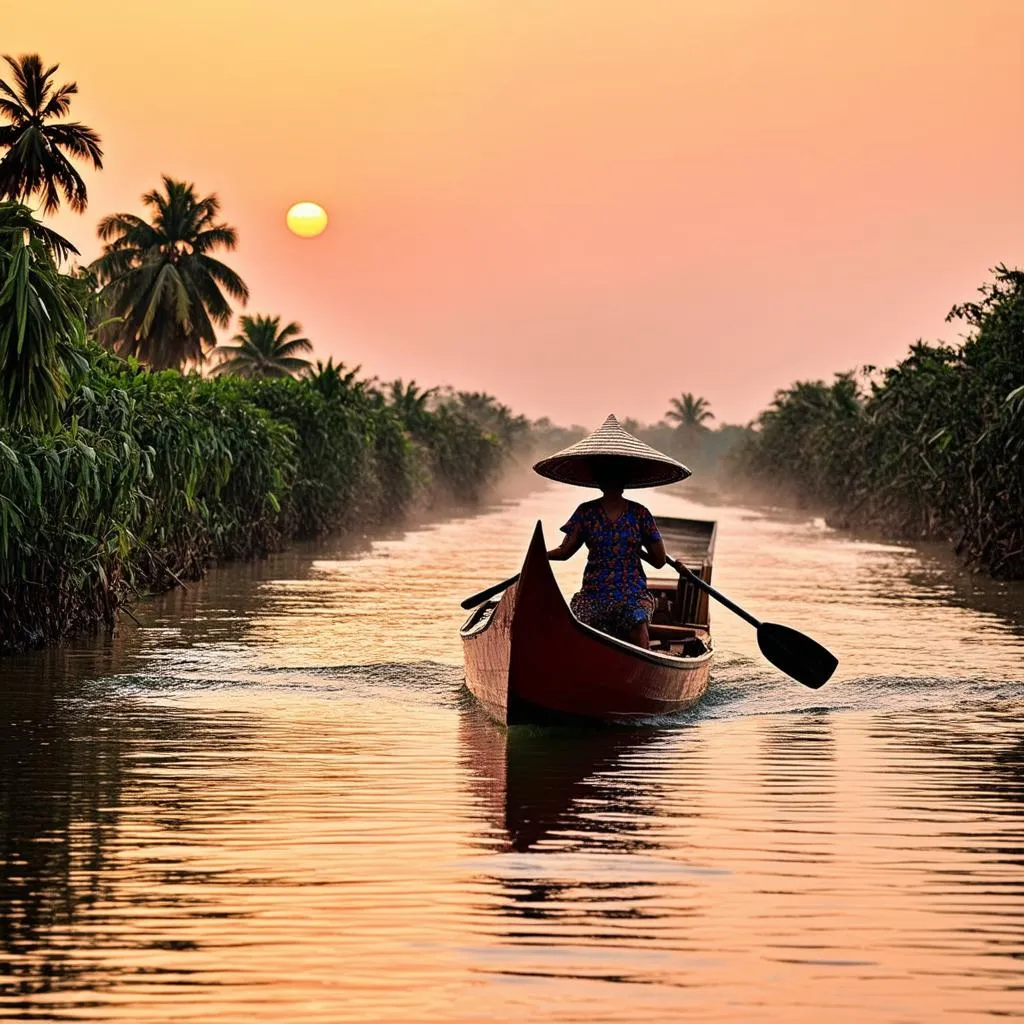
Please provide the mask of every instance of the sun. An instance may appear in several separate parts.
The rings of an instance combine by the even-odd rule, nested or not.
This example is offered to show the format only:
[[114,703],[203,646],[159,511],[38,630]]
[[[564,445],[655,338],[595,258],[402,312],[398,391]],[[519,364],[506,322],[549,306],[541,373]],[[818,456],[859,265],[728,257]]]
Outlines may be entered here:
[[326,227],[328,219],[326,211],[319,204],[304,201],[292,205],[286,216],[287,227],[297,236],[306,238],[315,237],[322,233]]

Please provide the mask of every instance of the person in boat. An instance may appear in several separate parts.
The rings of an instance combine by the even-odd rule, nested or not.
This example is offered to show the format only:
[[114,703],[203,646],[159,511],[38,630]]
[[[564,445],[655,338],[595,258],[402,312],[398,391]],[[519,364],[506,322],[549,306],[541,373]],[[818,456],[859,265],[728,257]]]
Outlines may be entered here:
[[609,459],[600,461],[594,468],[595,481],[602,491],[601,498],[580,504],[562,529],[566,536],[558,547],[547,553],[550,560],[567,560],[585,544],[589,552],[581,589],[572,598],[569,606],[576,617],[588,625],[644,648],[649,646],[648,624],[655,606],[641,563],[641,551],[645,549],[652,566],[661,568],[666,562],[665,546],[653,516],[645,505],[624,498],[621,468]]
[[568,560],[585,544],[589,552],[581,589],[570,601],[571,610],[581,622],[646,649],[649,645],[648,625],[655,606],[640,559],[642,550],[656,569],[666,564],[666,549],[653,516],[644,505],[624,498],[624,489],[674,482],[691,475],[686,467],[631,436],[610,416],[598,431],[562,452],[538,463],[534,468],[539,474],[564,482],[601,489],[601,498],[582,503],[562,527],[565,537],[559,546],[547,552],[550,560]]

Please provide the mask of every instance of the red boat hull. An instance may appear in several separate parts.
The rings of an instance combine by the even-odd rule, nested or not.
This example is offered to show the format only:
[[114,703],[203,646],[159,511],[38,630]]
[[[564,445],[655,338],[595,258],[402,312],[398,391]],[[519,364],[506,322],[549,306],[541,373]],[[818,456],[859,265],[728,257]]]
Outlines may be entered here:
[[475,611],[462,629],[467,686],[493,718],[506,725],[545,722],[570,718],[631,722],[682,711],[696,703],[707,689],[712,657],[707,631],[694,631],[702,641],[703,653],[687,656],[644,650],[584,625],[571,613],[557,585],[546,554],[542,530],[538,522],[518,583],[507,589],[498,601]]

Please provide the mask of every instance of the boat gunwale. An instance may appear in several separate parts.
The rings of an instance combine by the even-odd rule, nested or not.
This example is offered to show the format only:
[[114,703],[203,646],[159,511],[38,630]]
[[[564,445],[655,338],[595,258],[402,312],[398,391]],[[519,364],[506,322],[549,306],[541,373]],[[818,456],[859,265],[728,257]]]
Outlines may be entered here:
[[504,593],[501,597],[488,599],[472,610],[468,617],[460,628],[459,633],[462,638],[469,638],[485,631],[489,628],[493,620],[493,612],[484,622],[480,622],[484,612],[488,608],[496,609],[505,596]]

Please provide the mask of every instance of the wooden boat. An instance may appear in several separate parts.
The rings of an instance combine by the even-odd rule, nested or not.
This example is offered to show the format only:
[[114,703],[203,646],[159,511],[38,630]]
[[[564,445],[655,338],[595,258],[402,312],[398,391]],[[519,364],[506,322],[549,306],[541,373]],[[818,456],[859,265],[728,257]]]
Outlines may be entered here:
[[[579,621],[571,612],[555,581],[546,553],[542,527],[538,521],[518,582],[494,599],[475,609],[461,629],[467,686],[494,720],[507,725],[549,722],[577,718],[629,723],[686,710],[698,701],[706,689],[713,656],[707,595],[682,579],[648,580],[657,605],[650,628],[651,648],[646,650],[601,632]],[[710,583],[716,523],[698,520],[662,519],[658,521],[669,552]]]

